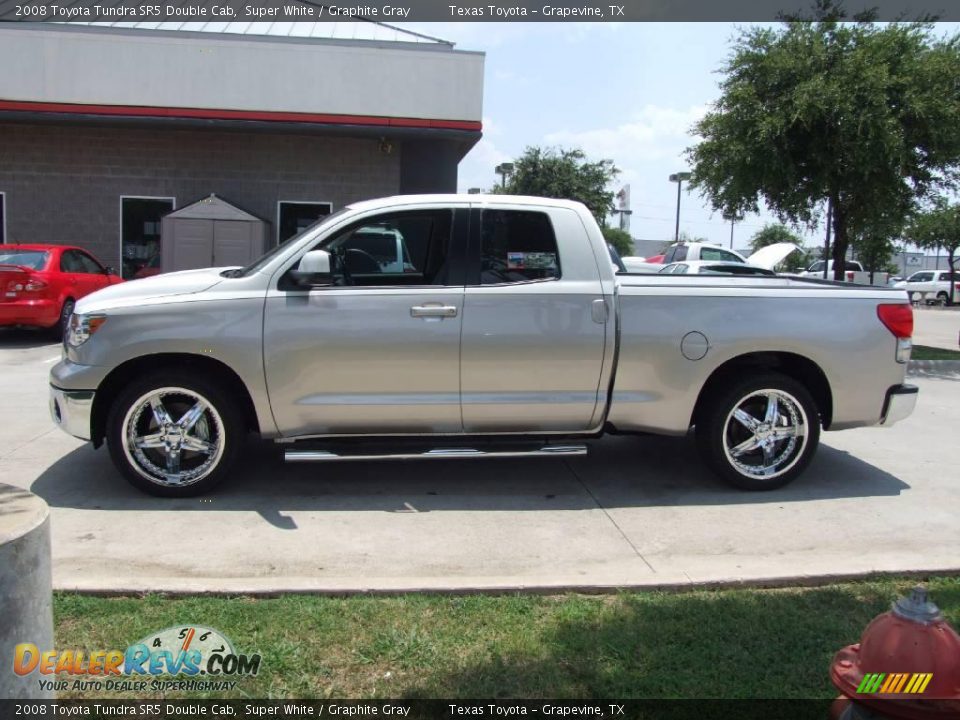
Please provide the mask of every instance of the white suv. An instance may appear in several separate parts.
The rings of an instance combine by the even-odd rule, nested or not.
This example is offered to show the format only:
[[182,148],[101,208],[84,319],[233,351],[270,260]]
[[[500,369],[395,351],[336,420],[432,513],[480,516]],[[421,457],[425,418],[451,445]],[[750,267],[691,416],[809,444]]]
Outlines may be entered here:
[[908,292],[911,302],[925,302],[929,304],[938,303],[942,305],[951,305],[955,302],[960,302],[960,272],[947,270],[926,270],[913,273],[906,280],[896,283],[895,287],[904,289]]

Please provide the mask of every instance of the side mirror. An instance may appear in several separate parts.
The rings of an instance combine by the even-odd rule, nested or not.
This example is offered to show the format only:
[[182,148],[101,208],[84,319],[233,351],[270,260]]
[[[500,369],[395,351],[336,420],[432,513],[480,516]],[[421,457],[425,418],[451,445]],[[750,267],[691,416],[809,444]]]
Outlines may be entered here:
[[306,253],[301,259],[297,268],[291,271],[291,277],[296,285],[303,287],[323,287],[333,285],[334,278],[331,269],[331,261],[330,254],[324,250],[316,250]]
[[115,268],[111,266],[106,266],[105,271],[107,276],[116,275],[117,275],[117,272]]

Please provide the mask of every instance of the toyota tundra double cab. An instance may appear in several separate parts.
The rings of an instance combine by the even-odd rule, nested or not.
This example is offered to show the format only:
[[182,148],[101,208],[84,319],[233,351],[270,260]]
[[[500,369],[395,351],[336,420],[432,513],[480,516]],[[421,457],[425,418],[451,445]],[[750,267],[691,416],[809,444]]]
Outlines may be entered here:
[[[395,197],[351,204],[246,267],[193,269],[109,287],[79,301],[67,327],[64,359],[50,371],[50,407],[55,422],[72,435],[106,446],[116,467],[135,487],[160,496],[201,494],[229,476],[251,431],[282,444],[288,462],[583,455],[589,440],[605,433],[695,434],[705,463],[739,489],[762,490],[780,487],[801,473],[815,452],[821,431],[891,425],[912,413],[918,389],[904,383],[914,317],[903,290],[773,276],[617,274],[595,218],[578,202],[510,196],[437,195]],[[375,257],[360,238],[388,238],[392,261]]]

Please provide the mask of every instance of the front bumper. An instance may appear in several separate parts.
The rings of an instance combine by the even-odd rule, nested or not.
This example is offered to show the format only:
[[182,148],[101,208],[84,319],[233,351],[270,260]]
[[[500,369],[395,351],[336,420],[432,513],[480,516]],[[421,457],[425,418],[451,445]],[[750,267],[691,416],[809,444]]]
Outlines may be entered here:
[[914,411],[918,397],[918,386],[902,384],[889,388],[887,392],[882,415],[879,426],[888,427],[906,418]]
[[91,416],[95,391],[89,390],[65,390],[50,384],[50,413],[56,425],[69,434],[84,440],[91,440]]

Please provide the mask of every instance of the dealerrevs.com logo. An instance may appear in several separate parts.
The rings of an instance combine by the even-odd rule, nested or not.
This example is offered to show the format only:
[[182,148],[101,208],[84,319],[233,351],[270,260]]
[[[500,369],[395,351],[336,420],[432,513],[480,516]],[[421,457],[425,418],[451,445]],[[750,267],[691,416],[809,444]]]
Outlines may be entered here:
[[22,677],[37,673],[41,689],[57,691],[78,690],[142,691],[173,690],[226,691],[234,689],[239,678],[258,675],[262,655],[238,653],[229,639],[214,629],[197,625],[171,627],[150,635],[124,649],[96,650],[69,649],[65,650],[43,650],[31,642],[15,645],[13,671]]

